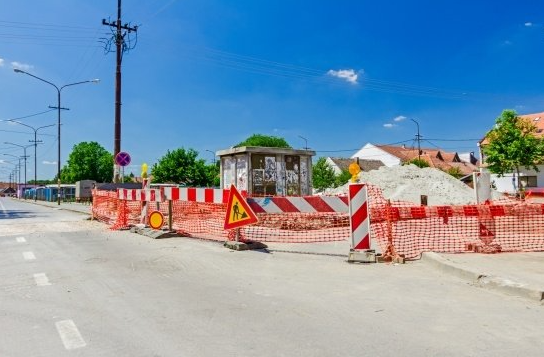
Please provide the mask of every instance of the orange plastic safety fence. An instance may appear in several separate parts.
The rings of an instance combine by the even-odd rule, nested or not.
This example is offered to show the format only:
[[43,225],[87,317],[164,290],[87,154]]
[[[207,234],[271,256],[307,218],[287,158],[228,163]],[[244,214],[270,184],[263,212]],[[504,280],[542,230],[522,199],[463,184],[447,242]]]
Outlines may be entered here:
[[[421,206],[407,202],[394,201],[388,204],[378,187],[368,185],[371,235],[384,251],[391,240],[397,253],[409,258],[415,258],[425,251],[456,253],[472,251],[492,253],[502,251],[544,251],[544,204],[530,204],[512,200],[502,199],[489,204],[458,206]],[[300,213],[258,213],[259,223],[240,228],[240,239],[267,242],[301,243],[349,240],[350,233],[348,213],[326,212]],[[183,235],[219,241],[235,239],[234,231],[225,231],[223,227],[226,211],[226,204],[221,204],[179,201],[172,201],[172,228]],[[118,200],[115,192],[94,190],[93,195],[93,216],[118,230],[141,222],[142,202]],[[169,202],[147,202],[147,214],[157,209],[165,216],[165,227],[169,219]]]
[[509,201],[501,201],[508,204],[493,205],[439,206],[425,207],[393,202],[388,210],[386,205],[371,207],[371,227],[372,237],[376,239],[383,250],[387,245],[390,230],[393,244],[399,254],[403,254],[408,258],[418,257],[422,252],[429,251],[450,253],[471,252],[497,253],[502,252],[540,251],[544,250],[544,205],[529,204]]

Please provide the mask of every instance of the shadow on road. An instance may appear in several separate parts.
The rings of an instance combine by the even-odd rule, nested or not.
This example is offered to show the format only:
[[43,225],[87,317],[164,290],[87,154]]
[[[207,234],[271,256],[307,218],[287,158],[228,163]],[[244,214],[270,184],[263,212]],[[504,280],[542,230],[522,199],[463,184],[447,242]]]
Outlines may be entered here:
[[30,218],[34,218],[39,216],[35,212],[23,210],[6,210],[8,211],[0,212],[0,219],[11,219]]

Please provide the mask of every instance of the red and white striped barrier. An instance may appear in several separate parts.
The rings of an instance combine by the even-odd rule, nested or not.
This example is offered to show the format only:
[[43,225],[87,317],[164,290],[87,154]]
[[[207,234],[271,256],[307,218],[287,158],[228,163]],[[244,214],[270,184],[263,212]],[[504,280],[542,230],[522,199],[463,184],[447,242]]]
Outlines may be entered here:
[[305,196],[303,197],[277,197],[255,198],[248,198],[247,201],[250,206],[255,213],[308,213],[327,212],[348,213],[348,208],[347,197],[343,196]]
[[351,245],[351,249],[366,250],[370,249],[370,221],[368,205],[368,194],[366,185],[362,184],[349,184],[349,215],[350,219]]
[[163,196],[160,189],[118,189],[118,199],[126,200],[131,201],[137,201],[158,202],[163,202]]
[[[228,203],[230,189],[197,188],[186,188],[168,187],[163,188],[164,195],[166,200],[181,201],[186,201],[206,203],[215,203],[217,204]],[[241,195],[246,195],[245,190]]]

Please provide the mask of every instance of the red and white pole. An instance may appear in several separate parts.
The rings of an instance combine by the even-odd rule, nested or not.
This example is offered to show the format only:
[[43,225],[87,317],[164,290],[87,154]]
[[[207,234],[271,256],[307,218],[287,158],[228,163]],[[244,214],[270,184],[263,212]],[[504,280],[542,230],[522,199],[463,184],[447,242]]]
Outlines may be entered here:
[[349,211],[350,221],[351,243],[351,249],[356,250],[370,250],[370,221],[368,203],[368,192],[365,184],[357,183],[353,183],[349,185]]

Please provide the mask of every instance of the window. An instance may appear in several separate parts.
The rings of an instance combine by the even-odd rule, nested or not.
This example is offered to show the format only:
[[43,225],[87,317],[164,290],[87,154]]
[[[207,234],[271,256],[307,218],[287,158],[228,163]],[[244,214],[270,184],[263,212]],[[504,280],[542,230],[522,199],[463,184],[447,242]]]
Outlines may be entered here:
[[523,176],[521,177],[520,178],[520,182],[523,188],[524,187],[537,187],[537,176]]

